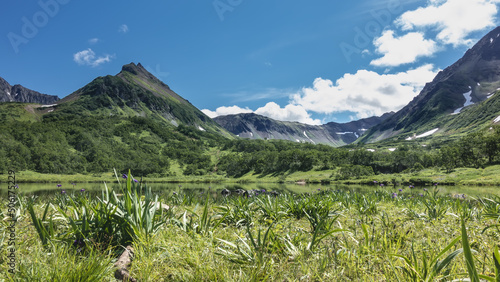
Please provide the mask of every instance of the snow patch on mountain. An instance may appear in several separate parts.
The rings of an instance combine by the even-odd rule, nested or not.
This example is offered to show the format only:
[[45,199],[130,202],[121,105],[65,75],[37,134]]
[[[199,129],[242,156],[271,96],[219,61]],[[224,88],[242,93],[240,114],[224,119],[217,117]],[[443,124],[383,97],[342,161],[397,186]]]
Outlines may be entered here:
[[41,108],[47,108],[56,106],[58,104],[53,104],[51,105],[43,105],[39,107]]
[[424,133],[417,136],[411,137],[406,138],[405,140],[409,141],[415,139],[427,137],[432,135],[438,131],[439,129],[440,128],[436,128],[434,129]]
[[309,139],[310,142],[314,144],[316,144],[307,134],[305,130],[303,133],[306,138]]
[[464,108],[473,104],[471,94],[472,94],[472,90],[468,92],[463,94],[466,101],[463,106],[457,109],[452,113],[454,114],[458,114]]
[[336,132],[337,135],[341,135],[352,134],[356,136],[356,138],[359,138],[359,134],[356,132]]
[[432,135],[438,131],[439,129],[440,128],[436,128],[434,129],[429,131],[415,137],[416,139],[421,138],[427,137]]

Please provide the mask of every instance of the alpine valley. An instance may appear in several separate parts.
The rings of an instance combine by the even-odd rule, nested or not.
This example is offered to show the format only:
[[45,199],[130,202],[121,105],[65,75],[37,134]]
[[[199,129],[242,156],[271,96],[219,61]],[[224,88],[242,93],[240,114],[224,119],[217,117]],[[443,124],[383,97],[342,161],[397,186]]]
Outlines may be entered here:
[[167,177],[183,175],[229,177],[240,177],[247,174],[266,175],[282,175],[300,171],[330,171],[330,179],[351,179],[383,173],[397,173],[405,171],[417,171],[427,168],[445,168],[448,172],[457,167],[482,167],[499,163],[500,154],[500,26],[486,35],[458,61],[438,74],[407,106],[397,112],[341,124],[335,123],[314,126],[293,122],[278,121],[254,114],[242,114],[210,118],[151,74],[141,64],[127,63],[117,75],[100,77],[62,99],[30,90],[19,85],[12,86],[0,77],[0,171],[4,173],[10,169],[48,173],[98,173],[130,169],[138,176]]

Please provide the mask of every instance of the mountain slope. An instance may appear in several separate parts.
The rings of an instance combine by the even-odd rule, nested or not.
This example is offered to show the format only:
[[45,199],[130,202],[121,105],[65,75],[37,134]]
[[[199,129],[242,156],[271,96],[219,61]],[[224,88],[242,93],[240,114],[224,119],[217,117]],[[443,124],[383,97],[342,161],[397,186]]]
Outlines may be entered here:
[[122,67],[122,71],[115,76],[98,77],[90,83],[60,101],[52,108],[45,109],[46,113],[51,112],[50,117],[64,113],[70,113],[76,115],[96,115],[127,117],[139,116],[163,122],[176,126],[182,124],[195,127],[199,130],[206,131],[218,132],[224,135],[229,135],[226,131],[186,100],[173,91],[165,84],[151,74],[140,64],[131,63]]
[[0,169],[0,173],[8,169],[19,170],[31,170],[44,173],[99,173],[116,169],[122,172],[131,169],[133,174],[139,176],[154,175],[159,176],[184,174],[185,175],[204,175],[215,170],[212,160],[216,146],[227,141],[232,135],[144,69],[140,64],[136,65],[132,63],[123,67],[121,72],[114,76],[99,77],[55,104],[45,105],[15,102],[0,103]]
[[[461,116],[465,107],[485,101],[490,96],[500,87],[500,27],[498,27],[485,36],[472,48],[467,51],[463,57],[451,66],[440,72],[433,80],[424,87],[420,94],[416,97],[406,106],[391,117],[368,131],[358,142],[370,143],[397,136],[403,136],[419,134],[433,128],[439,128],[439,133],[444,133],[447,129],[445,125],[452,120]],[[449,117],[453,114],[458,117]]]
[[49,104],[53,104],[55,103],[60,99],[56,96],[44,94],[31,90],[20,85],[16,85],[12,86],[6,81],[0,77],[0,102],[19,102],[28,103]]
[[374,117],[342,124],[332,122],[327,124],[318,126],[303,124],[296,122],[291,122],[277,121],[270,118],[251,113],[216,117],[214,120],[227,130],[236,135],[243,138],[256,139],[275,139],[288,140],[296,142],[306,142],[318,144],[326,144],[334,146],[341,146],[349,144],[353,142],[366,132],[365,131],[389,117],[392,114],[386,114],[381,117]]

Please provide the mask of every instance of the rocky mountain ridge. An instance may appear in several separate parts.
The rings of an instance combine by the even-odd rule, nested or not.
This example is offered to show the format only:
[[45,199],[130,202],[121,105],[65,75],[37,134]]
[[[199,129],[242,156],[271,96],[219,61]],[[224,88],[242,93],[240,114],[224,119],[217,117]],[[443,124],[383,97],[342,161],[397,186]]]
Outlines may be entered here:
[[295,142],[306,142],[316,144],[325,144],[337,147],[353,143],[370,128],[391,116],[394,113],[389,113],[379,117],[373,117],[345,123],[338,123],[332,122],[322,125],[309,125],[296,122],[291,122],[279,121],[266,117],[252,113],[241,114],[215,117],[214,120],[227,130],[232,133],[242,138],[255,139],[276,139],[287,140]]
[[22,86],[18,84],[12,86],[4,79],[0,77],[0,102],[16,102],[29,103],[48,104],[52,104],[56,103],[59,99],[59,97],[52,95],[42,94],[36,91],[31,90]]

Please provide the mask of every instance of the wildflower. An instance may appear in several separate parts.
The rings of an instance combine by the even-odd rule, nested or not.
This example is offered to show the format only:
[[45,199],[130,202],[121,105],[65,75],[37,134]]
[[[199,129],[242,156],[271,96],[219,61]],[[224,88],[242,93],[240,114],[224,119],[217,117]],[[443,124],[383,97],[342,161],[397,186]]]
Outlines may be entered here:
[[462,198],[465,199],[466,195],[464,194],[462,194]]
[[317,191],[321,191],[321,189],[317,189]]
[[173,195],[177,195],[177,193],[175,192],[173,192]]
[[76,186],[76,184],[75,183],[71,183],[71,185]]
[[133,179],[134,182],[138,183],[139,181],[137,179]]
[[265,193],[266,191],[267,190],[263,189],[262,188],[261,193]]
[[374,185],[375,184],[379,183],[377,181],[373,181]]
[[61,190],[61,194],[66,194],[66,191],[65,190]]
[[402,192],[403,190],[404,189],[399,189],[399,192]]
[[397,193],[392,193],[392,198],[395,198],[399,195]]
[[440,183],[434,183],[434,186],[436,186]]
[[380,187],[383,187],[385,185],[382,183],[381,182]]
[[128,178],[126,174],[122,174],[122,178],[127,179]]
[[85,189],[82,188],[80,191],[81,192],[85,192]]
[[57,187],[61,187],[62,185],[61,184],[57,184]]
[[419,195],[422,197],[425,195],[421,194]]
[[428,190],[425,188],[422,190],[425,192]]
[[415,187],[412,185],[410,185],[409,188],[412,189]]

